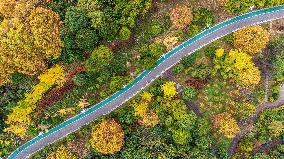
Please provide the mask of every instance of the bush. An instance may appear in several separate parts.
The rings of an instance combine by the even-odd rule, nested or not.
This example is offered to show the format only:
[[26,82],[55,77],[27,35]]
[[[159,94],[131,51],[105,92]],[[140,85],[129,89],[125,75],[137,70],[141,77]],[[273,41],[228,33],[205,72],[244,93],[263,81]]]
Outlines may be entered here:
[[284,2],[280,0],[253,0],[255,1],[249,0],[228,0],[226,7],[227,11],[231,12],[232,13],[243,13],[249,11],[251,6],[256,6],[257,8],[261,8],[274,6],[284,4]]
[[151,25],[150,30],[149,32],[151,36],[157,36],[163,32],[163,28],[162,28],[161,24],[157,23],[153,23],[155,24]]
[[179,65],[175,65],[172,70],[172,71],[174,75],[178,75],[180,73],[184,70],[184,66],[181,64],[177,64]]
[[89,78],[87,74],[81,73],[77,74],[72,78],[72,79],[77,86],[82,86],[87,83],[88,83],[88,78]]
[[76,43],[78,46],[80,48],[89,52],[93,51],[96,46],[96,45],[98,42],[98,37],[96,33],[95,32],[95,31],[88,29],[84,28],[84,29],[79,30],[76,35]]
[[193,88],[191,87],[188,87],[184,88],[182,95],[182,98],[189,101],[196,99],[197,95],[197,91]]
[[192,25],[194,24],[190,25],[190,26],[187,32],[189,37],[193,37],[199,33],[200,31],[199,27],[196,25]]
[[74,7],[73,6],[68,8],[66,13],[65,16],[64,24],[69,28],[71,32],[75,32],[79,31],[79,30],[87,27],[88,25],[89,19],[88,19],[84,10],[80,8]]
[[120,39],[123,40],[128,40],[131,36],[131,31],[126,27],[122,27],[119,33]]

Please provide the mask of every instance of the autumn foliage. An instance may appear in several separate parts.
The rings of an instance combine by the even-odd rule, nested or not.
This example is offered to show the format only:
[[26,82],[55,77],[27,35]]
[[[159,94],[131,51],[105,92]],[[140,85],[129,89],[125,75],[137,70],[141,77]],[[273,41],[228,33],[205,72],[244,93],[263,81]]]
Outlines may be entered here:
[[0,24],[0,53],[1,51],[0,60],[0,85],[4,85],[10,81],[10,73],[19,72],[28,75],[34,75],[45,71],[47,68],[46,60],[50,58],[58,58],[61,52],[62,44],[60,38],[60,22],[59,15],[51,10],[40,7],[35,9],[35,3],[31,3],[31,1],[22,0],[16,1],[9,1],[5,0],[0,2],[0,13],[3,15],[4,19]]
[[215,68],[216,70],[220,70],[221,75],[226,79],[229,78],[233,79],[236,82],[241,86],[246,87],[253,87],[259,83],[260,81],[260,72],[253,62],[251,56],[241,51],[235,50],[230,50],[229,53],[225,53],[223,49],[217,49],[215,54],[216,56],[214,60]]
[[72,154],[66,147],[62,146],[61,146],[54,152],[49,153],[46,159],[75,159],[78,158],[73,155]]
[[217,128],[219,133],[224,135],[225,137],[229,138],[233,138],[240,130],[236,121],[230,114],[225,112],[226,113],[217,114],[219,115],[214,116],[213,121],[213,125],[214,123],[215,128]]
[[25,99],[22,100],[17,103],[17,106],[12,108],[12,112],[7,116],[6,124],[10,125],[5,129],[5,131],[10,132],[22,138],[25,138],[27,134],[26,133],[28,127],[31,123],[32,122],[30,114],[37,108],[37,104],[42,98],[43,94],[53,86],[56,85],[59,87],[61,87],[65,81],[64,69],[60,66],[59,65],[55,65],[54,67],[48,70],[37,78],[41,81],[38,84],[33,87],[32,91],[25,94]]
[[253,55],[258,53],[263,49],[265,48],[269,40],[269,35],[267,31],[268,30],[266,30],[260,26],[250,26],[243,29],[239,30],[234,33],[234,46],[239,49],[240,49],[244,52],[249,53]]
[[122,147],[124,143],[124,133],[119,123],[118,123],[113,119],[107,119],[102,122],[95,127],[92,133],[90,141],[91,146],[99,152],[103,154],[113,154],[119,151]]
[[174,27],[174,28],[179,29],[183,29],[187,26],[189,25],[192,20],[193,16],[190,8],[184,5],[178,5],[173,9],[171,10],[170,14],[170,18],[172,23]]

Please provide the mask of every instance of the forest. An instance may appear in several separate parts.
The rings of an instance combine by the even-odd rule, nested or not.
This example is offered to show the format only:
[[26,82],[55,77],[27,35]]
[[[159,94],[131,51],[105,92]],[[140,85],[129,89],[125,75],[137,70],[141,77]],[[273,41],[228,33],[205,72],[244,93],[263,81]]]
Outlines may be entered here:
[[[157,64],[157,60],[183,42],[194,37],[201,32],[228,19],[259,9],[283,5],[284,0],[0,0],[0,158],[6,158],[19,147],[40,134],[89,109],[134,81],[143,71],[153,69]],[[184,58],[164,73],[149,86],[109,114],[100,117],[61,139],[48,145],[29,158],[34,159],[176,159],[180,158],[191,159],[284,159],[284,15],[282,19],[246,27],[231,33],[205,46]]]

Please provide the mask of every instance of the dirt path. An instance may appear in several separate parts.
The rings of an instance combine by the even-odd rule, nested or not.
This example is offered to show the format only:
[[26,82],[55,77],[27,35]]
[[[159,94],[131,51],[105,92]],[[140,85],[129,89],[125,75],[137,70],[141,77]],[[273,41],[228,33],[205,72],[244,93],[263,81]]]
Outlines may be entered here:
[[231,154],[234,154],[239,141],[247,134],[252,131],[252,130],[254,126],[253,124],[256,122],[261,112],[262,112],[267,109],[271,109],[276,108],[284,104],[284,84],[282,84],[280,88],[280,94],[279,99],[274,102],[269,102],[259,105],[256,110],[256,113],[253,115],[245,122],[241,124],[242,126],[240,127],[241,131],[234,137],[228,150]]
[[[175,86],[177,90],[179,97],[182,98],[182,94],[184,87],[181,85],[179,83],[173,75],[172,73],[172,69],[170,69],[164,73],[163,76],[166,79],[171,82],[175,82],[176,83]],[[198,106],[194,102],[183,99],[184,102],[190,110],[192,110],[198,117],[202,117],[202,113]]]

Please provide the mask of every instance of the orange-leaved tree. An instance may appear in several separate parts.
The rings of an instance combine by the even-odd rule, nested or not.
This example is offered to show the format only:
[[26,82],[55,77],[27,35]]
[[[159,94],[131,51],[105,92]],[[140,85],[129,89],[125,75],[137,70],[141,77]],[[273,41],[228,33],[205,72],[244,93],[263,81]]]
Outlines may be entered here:
[[170,19],[174,27],[174,28],[179,29],[183,29],[190,24],[193,18],[193,16],[191,10],[188,6],[184,5],[177,5],[176,7],[171,10],[170,15]]

